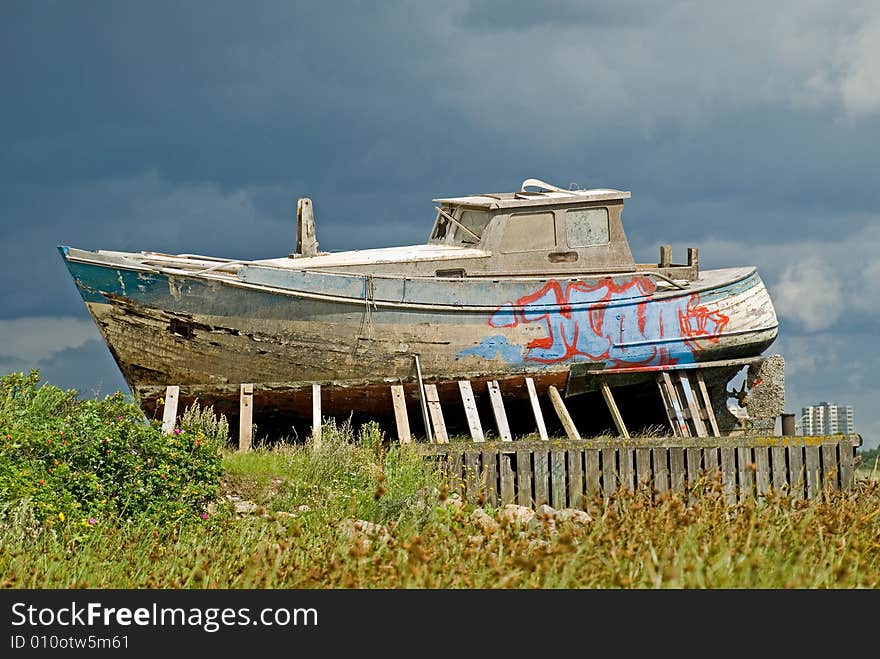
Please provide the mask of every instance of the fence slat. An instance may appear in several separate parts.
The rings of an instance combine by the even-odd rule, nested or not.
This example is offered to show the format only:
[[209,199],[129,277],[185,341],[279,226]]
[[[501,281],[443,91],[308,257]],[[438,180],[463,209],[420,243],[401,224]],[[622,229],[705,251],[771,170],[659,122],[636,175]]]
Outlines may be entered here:
[[602,488],[605,495],[610,496],[616,492],[618,485],[617,481],[616,454],[616,449],[611,447],[606,447],[601,450],[601,472]]
[[464,485],[463,474],[463,457],[459,443],[458,445],[451,446],[448,455],[449,470],[448,481],[450,484],[450,491],[463,496]]
[[620,485],[624,487],[630,491],[634,491],[634,478],[633,455],[633,450],[628,447],[622,447],[618,450],[619,470],[619,479]]
[[670,479],[671,489],[676,492],[683,495],[685,491],[685,482],[686,478],[684,449],[680,447],[671,447],[669,450],[670,474]]
[[646,490],[649,492],[653,491],[653,478],[651,464],[651,448],[636,448],[636,482],[638,490]]
[[820,451],[819,446],[805,446],[805,467],[807,490],[807,498],[813,498],[819,495],[821,486],[820,471]]
[[774,491],[778,494],[785,494],[788,490],[788,467],[786,461],[786,450],[784,446],[773,446],[771,449],[771,456],[772,486]]
[[517,466],[517,500],[518,504],[527,507],[532,505],[533,501],[532,492],[532,480],[531,453],[527,450],[519,450],[516,452]]
[[822,485],[823,489],[839,489],[838,479],[839,475],[839,468],[837,458],[837,443],[826,442],[822,444],[821,450],[822,454]]
[[689,493],[689,503],[695,503],[697,499],[696,489],[704,474],[702,466],[702,452],[700,448],[693,447],[689,447],[685,450],[686,468],[686,487]]
[[500,479],[501,501],[504,504],[515,503],[515,484],[514,480],[515,476],[511,462],[513,455],[509,453],[499,453],[500,469]]
[[840,442],[839,446],[839,450],[841,470],[841,489],[846,490],[851,489],[853,485],[854,467],[854,448],[849,437]]
[[720,452],[720,461],[722,484],[722,489],[727,505],[734,505],[737,499],[736,462],[735,449],[732,447],[721,447]]
[[475,500],[478,496],[481,489],[481,477],[480,454],[473,452],[467,452],[465,455],[465,475],[464,473],[465,482],[466,500],[471,501]]
[[558,509],[566,507],[566,452],[562,449],[555,449],[551,451],[551,506]]
[[769,454],[769,448],[765,446],[754,446],[755,470],[755,481],[756,495],[764,498],[770,489],[770,480],[771,474]]
[[412,437],[408,419],[408,414],[405,399],[404,389],[402,385],[391,385],[391,390],[392,400],[399,443],[403,444],[412,442]]
[[498,382],[493,380],[488,383],[488,387],[492,408],[500,438],[504,441],[512,441],[512,438],[504,406],[499,387]]
[[788,456],[790,492],[794,498],[803,499],[805,495],[806,477],[804,469],[803,446],[799,444],[788,446]]
[[534,471],[535,504],[539,506],[543,504],[550,504],[549,475],[549,453],[545,450],[535,450],[533,453],[535,466]]
[[652,457],[654,476],[654,488],[658,493],[662,494],[668,491],[669,487],[669,477],[667,463],[667,449],[663,447],[652,448]]
[[503,456],[497,452],[483,452],[484,469],[486,470],[486,495],[487,503],[492,506],[497,506],[499,499],[499,469],[498,465],[499,461]]
[[737,447],[739,489],[738,498],[742,500],[752,495],[752,490],[754,482],[754,463],[751,454],[751,447]]
[[548,440],[549,438],[539,400],[536,391],[533,378],[527,376],[525,380],[538,432],[541,440]]
[[583,451],[579,448],[575,449],[569,449],[567,452],[567,461],[569,470],[568,479],[568,506],[575,508],[583,508],[583,470],[582,461]]
[[466,380],[459,380],[458,384],[471,436],[474,442],[483,442],[485,439],[470,381]]
[[584,452],[584,458],[585,466],[584,470],[585,476],[585,489],[587,494],[591,497],[595,497],[601,493],[600,462],[600,449],[586,449]]

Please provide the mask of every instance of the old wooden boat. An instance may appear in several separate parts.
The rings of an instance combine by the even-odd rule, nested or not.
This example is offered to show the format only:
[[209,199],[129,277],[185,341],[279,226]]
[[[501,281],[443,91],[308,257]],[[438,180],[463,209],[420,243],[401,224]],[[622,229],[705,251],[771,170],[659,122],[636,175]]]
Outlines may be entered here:
[[298,203],[296,252],[276,258],[245,261],[190,254],[140,253],[58,247],[75,283],[131,390],[146,412],[154,414],[167,385],[180,385],[181,402],[197,398],[234,415],[241,383],[253,383],[256,415],[306,417],[311,411],[311,384],[324,384],[324,414],[387,413],[390,408],[389,384],[402,383],[415,398],[416,356],[425,381],[449,383],[465,377],[473,382],[499,381],[502,391],[523,392],[523,375],[529,375],[540,392],[552,384],[564,389],[576,371],[648,374],[654,369],[758,356],[777,338],[777,318],[768,292],[754,266],[701,270],[697,248],[688,248],[686,263],[672,263],[670,246],[663,246],[657,263],[635,263],[620,219],[628,191],[609,189],[564,189],[530,178],[513,192],[434,199],[436,215],[426,244],[328,253],[318,250],[311,200],[302,197]]

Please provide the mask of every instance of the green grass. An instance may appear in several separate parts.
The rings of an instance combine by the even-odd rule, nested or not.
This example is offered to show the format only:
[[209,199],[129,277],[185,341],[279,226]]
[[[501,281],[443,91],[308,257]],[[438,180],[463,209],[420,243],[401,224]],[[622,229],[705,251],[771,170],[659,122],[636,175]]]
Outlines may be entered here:
[[[68,588],[810,588],[880,588],[880,495],[876,482],[861,481],[851,493],[833,493],[827,500],[797,501],[779,499],[728,507],[719,489],[710,484],[694,506],[671,495],[655,503],[623,494],[609,502],[592,501],[587,508],[594,520],[585,528],[537,521],[524,528],[502,524],[497,531],[485,530],[471,518],[474,505],[451,505],[434,481],[429,464],[407,447],[387,446],[373,427],[357,436],[349,428],[325,431],[322,447],[285,445],[246,453],[225,452],[223,491],[259,503],[258,514],[235,515],[231,503],[220,504],[205,523],[157,526],[145,519],[98,527],[85,542],[74,542],[57,528],[44,528],[22,508],[7,515],[2,530],[0,581],[5,587]],[[388,536],[352,535],[345,530],[353,518],[382,524]]]

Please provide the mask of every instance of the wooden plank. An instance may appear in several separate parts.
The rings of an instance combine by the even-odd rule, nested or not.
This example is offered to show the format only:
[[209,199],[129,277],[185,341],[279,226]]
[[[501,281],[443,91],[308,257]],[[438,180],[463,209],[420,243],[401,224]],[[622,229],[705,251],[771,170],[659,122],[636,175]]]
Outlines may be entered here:
[[630,447],[622,447],[618,450],[619,468],[619,484],[630,491],[634,491],[634,478],[633,451]]
[[819,446],[805,446],[805,470],[807,490],[807,499],[815,498],[819,495],[821,486],[820,473],[820,451]]
[[721,436],[711,399],[708,392],[702,373],[698,369],[695,373],[698,391],[702,397],[703,404],[709,424],[709,429],[711,430],[712,436],[719,437]]
[[788,450],[789,478],[790,488],[790,492],[794,498],[803,499],[805,491],[806,478],[804,470],[803,450],[803,446],[799,445],[789,445]]
[[463,456],[460,443],[450,447],[448,455],[448,461],[449,469],[447,477],[451,492],[462,495],[464,490],[463,467]]
[[666,394],[672,407],[674,417],[680,436],[685,437],[692,436],[685,418],[683,409],[674,385],[670,377],[668,372],[664,371],[659,374],[660,381],[665,388]]
[[496,422],[499,435],[502,441],[512,441],[512,438],[498,383],[497,381],[492,380],[487,383],[489,393],[493,412]]
[[408,414],[405,399],[404,389],[402,385],[391,385],[392,401],[399,443],[403,444],[412,442],[412,438],[408,418]]
[[413,357],[417,377],[419,400],[426,437],[428,443],[434,442],[426,399],[426,393],[420,365],[419,354],[414,354]]
[[537,450],[533,452],[534,460],[534,477],[535,505],[550,504],[550,495],[549,480],[550,475],[549,466],[549,452],[545,450]]
[[496,452],[483,452],[484,469],[486,470],[486,498],[489,505],[494,507],[498,504],[500,491],[498,474],[499,474],[498,461],[504,456]]
[[660,374],[658,374],[656,380],[657,385],[666,414],[673,437],[682,437],[682,432],[679,426],[671,400],[666,389],[666,386]]
[[669,453],[670,484],[672,490],[682,495],[685,493],[685,485],[686,477],[684,448],[678,447],[673,447],[668,449]]
[[839,443],[840,463],[840,468],[841,489],[846,490],[851,490],[854,482],[854,448],[849,438],[845,438]]
[[770,450],[771,472],[771,484],[775,493],[780,494],[785,494],[788,490],[788,467],[786,461],[786,451],[784,446],[773,446]]
[[566,508],[566,454],[564,450],[560,449],[553,449],[551,453],[551,506],[557,509]]
[[685,449],[686,469],[686,488],[689,494],[688,500],[692,505],[698,501],[697,491],[698,486],[702,484],[702,479],[704,475],[704,471],[702,467],[702,450],[698,447],[689,447]]
[[703,449],[703,457],[704,467],[707,478],[713,481],[720,477],[719,468],[719,449],[715,447],[708,447]]
[[458,384],[471,436],[474,442],[483,442],[485,439],[470,381],[466,380],[459,380]]
[[464,475],[465,485],[465,500],[469,502],[473,502],[477,500],[482,489],[481,475],[480,454],[475,452],[467,452],[465,455]]
[[651,464],[651,448],[636,448],[636,482],[638,490],[648,490],[649,492],[653,490],[653,478]]
[[536,391],[533,378],[527,376],[525,380],[537,429],[541,440],[549,441],[549,438],[540,404]]
[[434,441],[438,443],[448,443],[448,437],[442,410],[440,403],[436,385],[432,384],[425,384],[424,387],[426,403],[430,417]]
[[826,442],[821,445],[822,469],[822,487],[834,490],[840,489],[838,478],[840,469],[837,457],[837,443]]
[[601,460],[602,462],[601,469],[602,489],[606,497],[612,496],[617,490],[618,486],[616,460],[616,449],[612,447],[601,448]]
[[591,498],[595,497],[600,494],[601,490],[600,449],[586,449],[584,452],[584,466],[585,488],[587,495]]
[[239,437],[239,451],[245,451],[250,450],[252,446],[253,436],[253,384],[240,384],[240,391]]
[[321,416],[321,386],[318,384],[312,384],[312,441],[316,446],[320,446],[321,442],[322,414]]
[[669,476],[667,464],[667,448],[657,447],[652,450],[652,458],[654,478],[654,488],[657,493],[662,494],[668,491],[669,487]]
[[759,497],[765,497],[770,490],[771,478],[771,470],[770,463],[769,448],[765,446],[755,446],[754,450],[755,464],[756,468],[755,473],[755,481],[756,495]]
[[720,462],[722,485],[722,490],[725,500],[728,505],[734,505],[737,500],[736,459],[734,447],[722,447],[720,450]]
[[533,505],[532,488],[532,479],[531,452],[527,450],[520,450],[516,452],[517,468],[516,474],[517,480],[517,501],[519,505],[529,507]]
[[751,447],[742,446],[737,448],[738,475],[739,483],[739,500],[741,501],[753,495],[754,477],[754,464],[751,453]]
[[502,504],[510,504],[515,502],[515,475],[512,466],[511,461],[513,457],[511,453],[499,453],[500,467],[500,491]]
[[172,433],[175,427],[179,400],[179,386],[172,385],[166,387],[164,398],[163,411],[163,418],[161,430],[163,434],[168,434]]
[[581,442],[581,438],[569,414],[560,394],[554,385],[548,386],[548,393],[554,408],[556,411],[569,439]]
[[676,375],[684,395],[686,404],[690,412],[691,422],[693,424],[696,436],[701,437],[707,437],[708,433],[702,419],[700,406],[691,387],[687,372],[677,371]]
[[568,474],[568,506],[579,509],[583,507],[583,492],[584,486],[583,481],[582,450],[578,448],[570,448],[567,452]]
[[600,383],[600,387],[603,397],[610,412],[616,428],[620,436],[628,439],[630,436],[611,392],[610,387],[603,379]]

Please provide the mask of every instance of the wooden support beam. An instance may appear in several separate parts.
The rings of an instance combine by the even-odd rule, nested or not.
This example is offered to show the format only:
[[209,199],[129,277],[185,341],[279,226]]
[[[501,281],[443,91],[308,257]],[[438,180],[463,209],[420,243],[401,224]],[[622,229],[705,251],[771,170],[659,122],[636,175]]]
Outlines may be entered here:
[[694,393],[690,385],[690,381],[688,375],[681,371],[677,371],[676,375],[684,395],[686,403],[690,412],[691,420],[697,437],[707,437],[708,433],[702,418],[700,406]]
[[552,403],[557,413],[569,439],[580,441],[581,438],[571,418],[559,392],[555,386],[549,385],[548,392]]
[[470,381],[466,380],[459,380],[458,384],[464,407],[465,412],[469,427],[471,436],[474,442],[483,442],[485,439],[480,420]]
[[512,438],[498,383],[497,381],[493,380],[487,383],[488,390],[490,397],[492,408],[500,438],[504,441],[512,441]]
[[695,374],[697,384],[697,388],[702,398],[704,408],[706,412],[707,420],[713,436],[717,437],[721,436],[714,411],[712,402],[707,389],[702,373],[698,369]]
[[322,416],[321,413],[321,386],[318,384],[312,384],[312,441],[315,446],[320,446],[321,442]]
[[430,417],[431,424],[433,428],[434,440],[438,443],[448,443],[448,437],[442,410],[440,403],[436,385],[432,384],[425,384],[424,386],[426,403]]
[[682,437],[689,437],[691,435],[684,413],[683,407],[679,398],[677,392],[668,372],[662,371],[659,375],[660,381],[665,388],[668,397],[673,410],[673,414],[679,431]]
[[610,388],[607,383],[603,380],[600,384],[601,391],[607,405],[611,414],[619,435],[624,438],[629,438],[630,436],[624,423],[621,415],[611,392]]
[[527,376],[525,380],[538,432],[541,440],[547,441],[549,438],[536,390],[533,378]]
[[179,396],[179,386],[174,385],[167,386],[164,398],[163,414],[162,433],[166,434],[170,434],[173,430],[176,424],[176,420]]
[[241,384],[240,389],[240,405],[239,428],[239,451],[245,451],[250,450],[252,446],[253,436],[253,384]]
[[681,437],[682,433],[676,417],[675,411],[665,385],[659,374],[658,375],[656,381],[672,433],[673,437]]
[[411,433],[408,418],[408,414],[405,399],[404,389],[402,385],[392,385],[391,388],[392,401],[394,412],[399,442],[402,444],[411,442]]
[[419,397],[427,443],[433,443],[431,427],[431,422],[429,416],[426,399],[425,387],[422,376],[419,355],[413,354],[416,372]]

